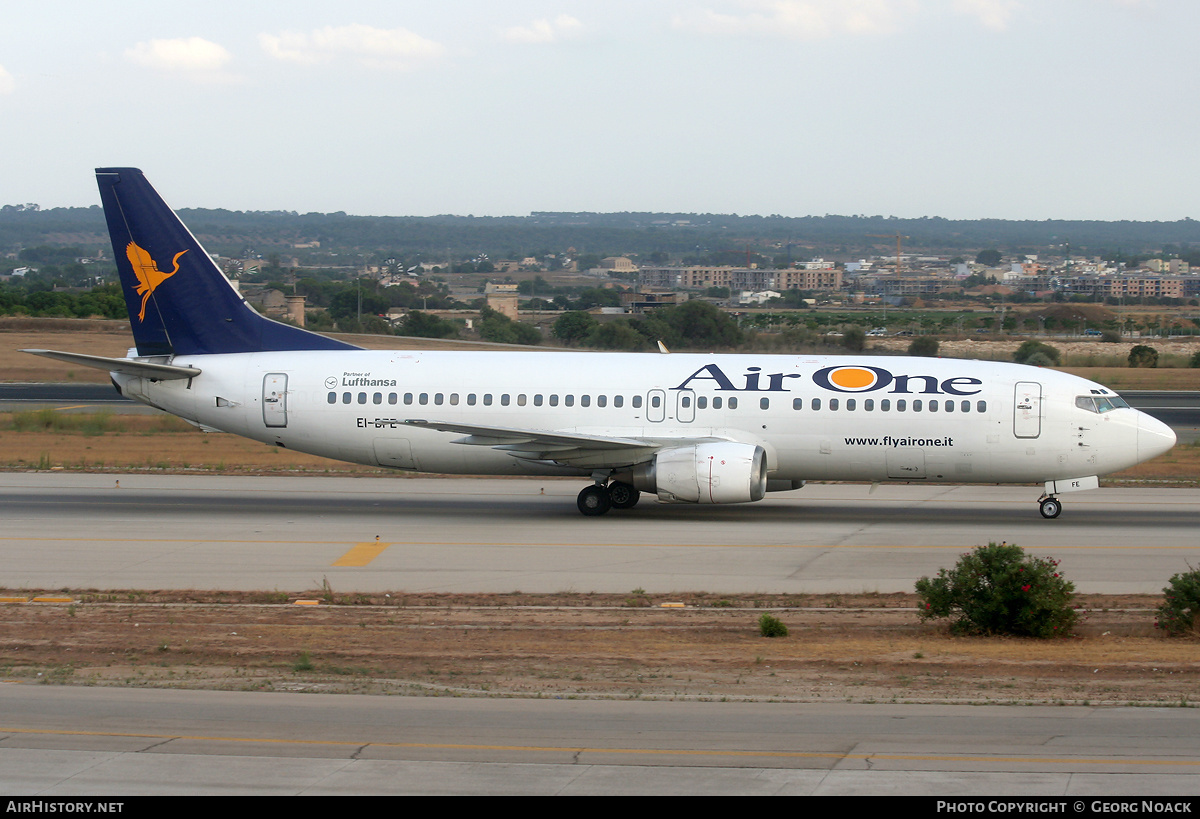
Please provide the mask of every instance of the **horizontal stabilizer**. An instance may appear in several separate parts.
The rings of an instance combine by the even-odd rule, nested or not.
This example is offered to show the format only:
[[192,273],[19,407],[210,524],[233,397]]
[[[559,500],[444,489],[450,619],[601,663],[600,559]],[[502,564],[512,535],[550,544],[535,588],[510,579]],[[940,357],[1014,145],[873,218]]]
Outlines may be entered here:
[[192,378],[201,374],[201,370],[197,368],[137,361],[130,359],[121,359],[74,353],[36,349],[25,349],[20,351],[69,363],[132,376],[158,380],[168,380]]

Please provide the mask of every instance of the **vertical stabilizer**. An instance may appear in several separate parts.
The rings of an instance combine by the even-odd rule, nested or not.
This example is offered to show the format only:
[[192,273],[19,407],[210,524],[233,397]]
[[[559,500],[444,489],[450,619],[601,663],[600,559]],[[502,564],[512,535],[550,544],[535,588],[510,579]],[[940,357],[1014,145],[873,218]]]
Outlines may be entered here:
[[102,168],[95,171],[135,341],[139,355],[183,355],[290,350],[358,349],[353,346],[265,318],[248,305],[184,225],[137,168]]

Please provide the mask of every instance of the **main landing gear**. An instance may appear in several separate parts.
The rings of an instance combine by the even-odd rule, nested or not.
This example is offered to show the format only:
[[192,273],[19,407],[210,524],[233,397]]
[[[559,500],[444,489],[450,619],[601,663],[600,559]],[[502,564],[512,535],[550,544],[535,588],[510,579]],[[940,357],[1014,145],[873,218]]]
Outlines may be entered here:
[[1058,517],[1062,510],[1062,506],[1061,502],[1056,496],[1050,495],[1044,495],[1039,500],[1040,512],[1043,518],[1049,519],[1053,519]]
[[634,507],[640,499],[640,492],[632,485],[616,481],[606,484],[599,483],[585,487],[578,495],[577,504],[579,511],[586,516],[598,516],[606,514],[611,508],[622,509],[629,509]]

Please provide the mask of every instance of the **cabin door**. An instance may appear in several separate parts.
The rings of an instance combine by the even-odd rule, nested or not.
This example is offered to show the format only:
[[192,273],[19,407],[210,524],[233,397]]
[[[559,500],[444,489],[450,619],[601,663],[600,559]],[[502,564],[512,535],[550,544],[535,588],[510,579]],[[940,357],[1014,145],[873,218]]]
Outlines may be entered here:
[[1039,437],[1041,429],[1041,407],[1042,399],[1040,382],[1019,382],[1015,385],[1014,404],[1014,437],[1030,439]]
[[287,375],[282,373],[269,373],[264,377],[262,401],[264,425],[269,428],[285,428],[287,424]]

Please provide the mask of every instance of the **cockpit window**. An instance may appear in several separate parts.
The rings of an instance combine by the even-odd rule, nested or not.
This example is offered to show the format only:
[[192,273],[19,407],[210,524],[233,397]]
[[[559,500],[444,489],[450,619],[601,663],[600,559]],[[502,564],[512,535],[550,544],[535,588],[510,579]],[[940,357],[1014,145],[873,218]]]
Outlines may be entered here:
[[1130,407],[1123,399],[1118,396],[1096,396],[1088,395],[1086,396],[1077,396],[1075,403],[1077,407],[1091,412],[1104,413],[1115,409],[1126,408]]

